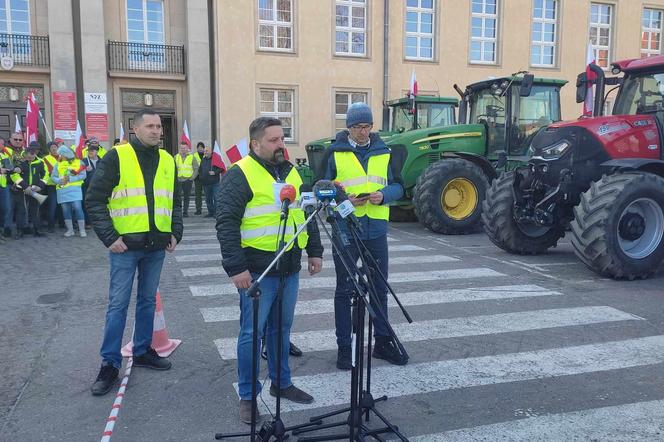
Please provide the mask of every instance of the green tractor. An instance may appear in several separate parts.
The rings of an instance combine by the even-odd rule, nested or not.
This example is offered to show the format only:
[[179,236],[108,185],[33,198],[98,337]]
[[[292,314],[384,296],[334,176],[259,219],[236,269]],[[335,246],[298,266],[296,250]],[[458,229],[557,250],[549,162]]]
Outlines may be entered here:
[[[413,115],[412,130],[386,134],[385,141],[391,149],[393,157],[400,166],[405,192],[403,198],[392,205],[390,218],[394,221],[409,221],[417,219],[427,228],[435,233],[454,234],[472,233],[480,228],[481,204],[491,181],[498,176],[498,170],[510,170],[526,162],[531,139],[545,126],[561,119],[559,89],[567,83],[563,80],[539,78],[521,72],[510,76],[486,80],[469,85],[463,91],[455,84],[455,88],[461,96],[459,111],[459,123],[426,127],[416,124],[420,115]],[[321,176],[325,148],[331,143],[329,139],[307,144],[307,154],[315,176]],[[399,107],[392,109],[391,130],[398,116]]]

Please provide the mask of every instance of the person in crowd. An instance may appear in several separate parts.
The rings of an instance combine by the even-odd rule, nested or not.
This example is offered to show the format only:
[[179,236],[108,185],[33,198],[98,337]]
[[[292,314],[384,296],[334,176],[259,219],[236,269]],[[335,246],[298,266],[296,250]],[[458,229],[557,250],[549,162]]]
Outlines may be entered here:
[[115,138],[113,142],[113,144],[112,148],[113,148],[121,144],[121,142],[120,138]]
[[13,215],[12,211],[11,184],[9,177],[13,170],[12,151],[8,146],[5,146],[5,139],[0,137],[0,222],[3,228],[2,237],[7,238],[11,236],[11,228]]
[[85,196],[90,183],[96,171],[100,157],[98,156],[98,152],[99,144],[95,144],[91,143],[88,149],[87,153],[87,157],[83,158],[82,162],[86,169],[86,177],[84,181],[82,186],[83,200],[83,208],[86,228],[90,228],[90,223],[89,216],[85,208]]
[[9,147],[15,157],[18,158],[22,156],[23,149],[24,137],[22,132],[16,132],[10,135],[9,142]]
[[85,147],[82,152],[82,157],[83,159],[88,157],[87,153],[90,148],[96,148],[98,157],[103,158],[106,154],[106,150],[99,143],[98,138],[93,136],[85,142]]
[[[33,141],[24,151],[23,155],[20,161],[15,164],[13,172],[10,176],[12,183],[12,197],[15,201],[16,227],[13,238],[18,239],[22,237],[24,232],[31,232],[36,236],[43,236],[40,230],[39,206],[41,205],[33,195],[41,193],[46,188],[44,162],[36,156],[40,152],[41,147],[38,143]],[[32,228],[27,227],[29,223],[32,224]],[[28,216],[26,217],[26,206]]]
[[[11,177],[12,173],[18,173],[18,165],[23,159],[23,147],[24,137],[22,132],[16,132],[11,134],[9,141],[9,146],[6,146],[6,151],[9,155],[10,159],[8,163],[12,168],[12,172],[8,174],[9,200],[9,204],[7,212],[8,221],[4,227],[4,235],[8,237],[12,236],[12,226],[15,227],[13,236],[16,238],[22,237],[25,226],[25,222],[26,212],[24,196],[13,184]],[[16,223],[19,219],[21,224]]]
[[65,237],[70,237],[74,235],[73,220],[76,219],[78,226],[80,237],[86,237],[85,224],[84,216],[82,206],[82,185],[87,175],[85,167],[79,159],[75,158],[75,155],[71,148],[63,145],[58,149],[57,153],[60,159],[54,168],[51,177],[52,181],[56,184],[56,192],[58,204],[60,205],[63,213],[64,223],[66,228]]
[[121,348],[127,313],[135,275],[138,271],[138,281],[133,346],[133,366],[162,370],[171,369],[171,362],[166,358],[161,358],[151,346],[157,291],[166,251],[174,251],[183,234],[182,209],[179,196],[175,161],[169,153],[159,147],[162,128],[160,116],[151,109],[143,109],[133,116],[134,135],[129,142],[113,148],[99,164],[86,195],[86,208],[96,234],[109,251],[110,273],[109,299],[103,340],[100,351],[102,362],[97,378],[90,388],[93,395],[105,395],[116,383],[122,361]]
[[216,212],[216,201],[219,188],[220,178],[224,170],[212,163],[212,147],[206,146],[204,149],[204,156],[201,162],[199,170],[199,177],[205,193],[206,204],[208,212],[205,217],[210,218],[214,217]]
[[59,138],[55,138],[53,142],[55,143],[58,148],[64,145],[65,144],[63,139]]
[[[232,167],[222,181],[216,223],[217,236],[221,246],[223,268],[238,289],[240,300],[240,328],[237,349],[240,405],[239,412],[241,421],[252,424],[252,350],[253,331],[252,300],[246,293],[253,280],[269,266],[277,249],[278,237],[277,233],[280,217],[280,205],[275,195],[275,189],[285,183],[290,184],[299,192],[302,181],[297,171],[284,157],[284,134],[280,119],[261,117],[254,120],[249,127],[251,152]],[[269,374],[272,381],[269,394],[277,396],[277,315],[273,312],[280,279],[280,271],[284,274],[281,370],[280,385],[282,398],[299,403],[312,403],[314,398],[292,384],[288,359],[290,331],[293,320],[298,291],[302,249],[306,248],[308,257],[308,270],[312,275],[321,271],[323,249],[318,231],[310,226],[306,230],[283,256],[281,270],[273,269],[260,284],[261,294],[257,328],[261,336],[266,329]],[[285,240],[289,242],[295,229],[305,221],[302,209],[295,207],[289,210]],[[261,358],[257,354],[253,356],[257,361]],[[260,392],[260,381],[255,388]]]
[[[200,177],[197,173],[196,179],[194,180],[195,194],[195,205],[196,209],[195,211],[195,215],[202,215],[202,206],[203,186],[201,183]],[[194,154],[199,165],[200,165],[204,156],[205,145],[202,141],[198,141],[196,148],[196,152]]]
[[[372,133],[373,117],[370,107],[364,103],[353,103],[347,110],[346,126],[348,130],[340,131],[331,145],[325,168],[325,179],[340,182],[347,192],[361,226],[360,238],[376,260],[383,275],[388,276],[388,247],[387,236],[389,213],[388,203],[399,199],[404,193],[399,169],[393,163],[390,150],[377,133]],[[348,370],[352,369],[351,327],[351,297],[354,287],[351,282],[351,277],[346,271],[336,251],[333,255],[337,280],[334,300],[336,335],[338,348],[337,369]],[[385,316],[378,314],[374,322],[374,332],[375,344],[373,350],[373,357],[383,359],[395,365],[405,365],[408,360],[397,349],[389,334],[387,326],[387,288],[380,276],[373,273],[373,284],[376,289],[380,304]],[[358,260],[360,252],[352,243],[346,249],[354,261]]]
[[184,140],[180,142],[179,151],[175,158],[176,162],[179,187],[182,193],[183,207],[183,217],[188,217],[188,212],[192,187],[194,181],[198,175],[199,164],[194,154],[190,153],[191,146]]
[[[44,206],[47,212],[46,216],[49,233],[53,233],[55,230],[56,219],[58,219],[62,227],[64,227],[61,210],[57,204],[56,187],[55,183],[51,180],[51,175],[59,159],[57,152],[59,147],[56,141],[47,143],[47,147],[49,152],[43,159],[46,170],[46,190],[48,198]],[[61,141],[64,146],[64,142],[60,139],[55,139]]]

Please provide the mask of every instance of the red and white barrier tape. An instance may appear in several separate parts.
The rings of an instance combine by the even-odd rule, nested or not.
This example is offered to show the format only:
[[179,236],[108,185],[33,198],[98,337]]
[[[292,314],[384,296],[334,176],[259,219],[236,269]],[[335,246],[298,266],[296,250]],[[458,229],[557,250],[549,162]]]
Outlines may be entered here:
[[122,378],[121,384],[115,399],[102,436],[101,442],[110,442],[114,427],[117,420],[122,401],[124,397],[126,388],[129,380],[133,363],[133,358],[128,358],[128,360],[123,379]]

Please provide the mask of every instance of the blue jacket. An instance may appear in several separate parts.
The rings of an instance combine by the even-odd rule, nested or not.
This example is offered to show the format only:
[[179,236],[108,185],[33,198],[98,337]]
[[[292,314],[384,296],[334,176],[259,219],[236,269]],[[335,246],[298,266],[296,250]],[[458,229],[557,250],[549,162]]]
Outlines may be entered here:
[[[56,193],[57,197],[57,201],[59,204],[76,201],[82,201],[83,198],[81,186],[70,186],[63,188],[57,188]],[[84,170],[76,175],[70,175],[69,182],[73,182],[84,181],[86,177],[86,171]],[[58,173],[57,162],[56,165],[53,169],[51,176],[52,181],[56,184],[60,184],[61,180]]]
[[[368,167],[368,161],[371,156],[379,155],[391,152],[389,148],[380,137],[377,133],[371,133],[369,146],[356,148],[351,145],[348,138],[349,133],[345,130],[337,133],[335,141],[331,145],[327,153],[327,160],[324,179],[331,180],[335,180],[337,176],[337,170],[333,152],[353,152],[356,156],[366,172]],[[382,205],[386,205],[401,198],[404,192],[400,175],[400,171],[394,165],[391,158],[388,169],[388,185],[379,191],[384,195]],[[370,219],[367,215],[358,218],[361,226],[362,232],[360,236],[362,240],[371,240],[387,234],[388,222],[383,220]],[[344,222],[339,224],[344,227]]]

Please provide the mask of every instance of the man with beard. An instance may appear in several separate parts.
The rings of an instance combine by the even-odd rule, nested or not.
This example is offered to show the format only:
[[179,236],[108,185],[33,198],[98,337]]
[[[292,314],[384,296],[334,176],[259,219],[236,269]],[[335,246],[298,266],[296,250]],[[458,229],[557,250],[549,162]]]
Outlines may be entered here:
[[[240,419],[250,425],[252,421],[252,352],[253,330],[252,301],[246,292],[252,283],[273,261],[278,245],[278,227],[280,223],[280,211],[279,190],[286,184],[294,185],[298,195],[302,181],[297,171],[284,157],[284,133],[279,119],[259,117],[249,125],[251,153],[231,167],[222,181],[216,227],[223,259],[222,266],[239,291],[241,315],[237,350],[240,405]],[[290,333],[298,291],[302,249],[306,248],[308,259],[308,271],[312,275],[321,271],[323,250],[318,232],[308,227],[282,256],[279,270],[274,269],[261,281],[257,331],[260,335],[266,334],[268,367],[271,380],[270,395],[277,396],[277,369],[278,325],[277,294],[281,275],[284,279],[282,298],[283,302],[280,394],[282,398],[299,403],[312,403],[314,398],[292,384],[288,362]],[[304,211],[294,206],[289,212],[286,229],[285,241],[292,239],[294,231],[305,222]],[[261,385],[257,382],[256,387],[259,393]],[[261,359],[256,353],[256,362]]]

